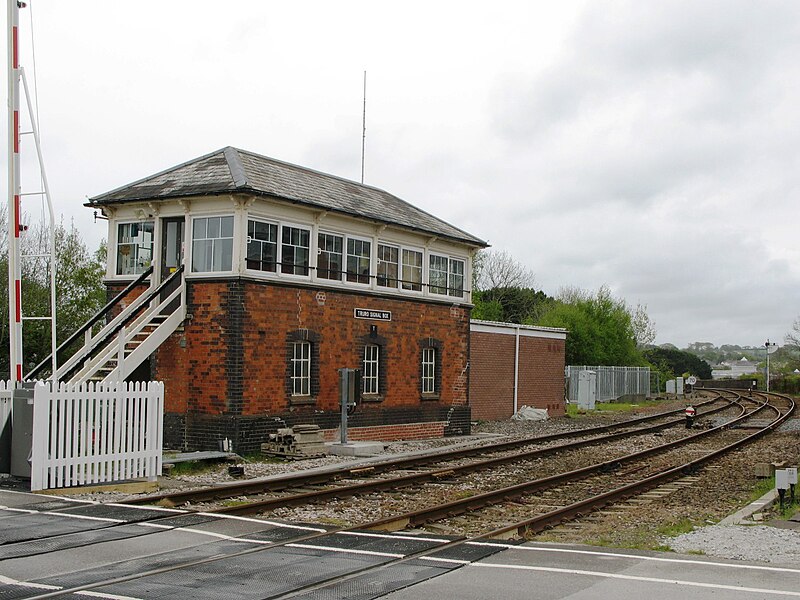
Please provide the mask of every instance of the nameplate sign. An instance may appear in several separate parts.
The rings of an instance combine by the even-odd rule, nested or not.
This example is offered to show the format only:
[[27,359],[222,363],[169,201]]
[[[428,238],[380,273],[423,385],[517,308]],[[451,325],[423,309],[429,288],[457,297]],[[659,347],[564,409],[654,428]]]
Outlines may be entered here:
[[365,319],[383,321],[392,321],[392,315],[391,311],[380,310],[359,308],[354,308],[354,317],[358,319]]

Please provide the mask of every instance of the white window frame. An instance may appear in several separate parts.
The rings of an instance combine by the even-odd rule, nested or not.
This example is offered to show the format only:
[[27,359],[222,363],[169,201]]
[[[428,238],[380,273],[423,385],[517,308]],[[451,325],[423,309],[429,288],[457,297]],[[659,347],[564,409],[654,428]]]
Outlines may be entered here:
[[[378,240],[376,247],[376,268],[375,272],[376,276],[376,287],[382,289],[392,289],[396,290],[400,288],[401,275],[402,269],[402,247],[398,245]],[[381,284],[382,275],[380,269],[382,264],[393,264],[397,267],[393,285],[388,284],[389,278],[385,277],[386,285]],[[397,262],[393,263],[380,258],[381,247],[392,249],[397,252]]]
[[[430,252],[428,254],[427,267],[427,276],[428,292],[433,295],[442,296],[448,296],[449,270],[449,256],[438,253]],[[444,286],[432,284],[432,271],[433,271],[431,263],[434,258],[439,259],[443,259],[445,263],[445,270],[437,269],[437,273],[444,273]],[[443,291],[434,291],[437,290],[443,288]]]
[[[148,220],[137,220],[117,221],[114,233],[115,237],[114,256],[114,276],[122,278],[133,277],[137,277],[142,274],[145,270],[154,264],[155,234],[155,229],[156,225],[155,220],[146,219]],[[150,258],[149,265],[138,270],[134,267],[134,273],[119,273],[120,267],[120,227],[134,225],[134,224],[143,225],[146,223],[151,223],[153,227],[151,234]],[[140,245],[127,242],[123,245],[136,247],[136,257],[135,261],[138,262],[138,251]]]
[[[346,284],[364,287],[370,287],[373,279],[373,264],[374,266],[373,254],[375,243],[373,238],[351,235],[347,235],[345,239],[344,253],[345,257],[344,264],[344,276],[343,280]],[[349,251],[349,244],[350,240],[369,244],[370,251],[367,257],[359,255],[351,255],[359,259],[368,258],[369,264],[367,282],[351,281],[347,278],[350,274],[348,270],[350,254]],[[365,277],[365,275],[358,273],[354,273],[356,279],[360,277]]]
[[[466,276],[466,260],[449,256],[448,267],[448,296],[456,298],[464,298],[464,284]],[[457,288],[453,286],[453,277],[457,275],[461,277],[461,289],[460,293],[457,292]],[[453,269],[454,263],[461,263],[461,274],[456,274]]]
[[[307,225],[297,223],[281,222],[279,230],[279,263],[277,272],[281,277],[285,277],[309,280],[314,261],[312,262],[313,228]],[[284,245],[283,238],[283,233],[286,228],[296,229],[308,232],[308,245],[307,249],[308,255],[307,274],[288,273],[283,271],[284,262],[283,249]],[[302,246],[293,246],[291,247],[302,248]]]
[[[255,273],[265,274],[273,276],[278,275],[280,271],[280,253],[281,225],[279,222],[254,216],[247,214],[245,220],[246,224],[245,235],[244,258],[244,265],[246,270]],[[252,268],[247,265],[248,259],[248,248],[251,238],[249,234],[249,225],[250,221],[265,224],[276,227],[275,256],[275,270],[273,271]],[[258,242],[262,244],[270,243],[262,240],[255,239]]]
[[[319,230],[317,233],[317,245],[315,271],[316,273],[316,279],[322,282],[334,282],[343,283],[346,271],[346,259],[347,255],[346,250],[347,240],[347,236],[341,233],[325,230]],[[327,254],[331,254],[330,252],[323,250],[319,243],[319,237],[324,235],[341,239],[341,252],[340,257],[341,259],[340,272],[337,279],[334,279],[320,276],[319,259],[323,252]]]
[[364,348],[363,363],[362,390],[364,395],[379,395],[380,360],[381,348],[378,344],[367,344]]
[[[465,294],[464,285],[467,274],[467,260],[462,257],[456,257],[434,252],[428,252],[427,275],[428,291],[430,295],[463,299]],[[446,261],[446,271],[436,270],[440,273],[446,273],[445,286],[438,285],[434,286],[431,281],[431,262],[434,258]],[[462,271],[458,274],[461,278],[461,293],[455,291],[456,288],[452,287],[453,277],[456,276],[453,267],[456,262],[462,264]],[[443,287],[445,291],[438,291],[433,288],[441,289]]]
[[291,376],[292,396],[311,396],[311,383],[312,353],[311,342],[307,341],[294,341],[292,349],[291,366]]
[[422,348],[422,394],[436,394],[436,359],[437,349],[432,346]]
[[[196,215],[191,218],[189,234],[190,246],[190,272],[193,274],[206,274],[229,273],[233,273],[237,252],[237,244],[234,243],[237,238],[236,233],[236,216],[231,213],[226,213],[222,214],[218,214]],[[230,269],[211,270],[195,270],[195,241],[201,241],[212,240],[212,262],[215,244],[213,240],[226,240],[231,239],[231,265]],[[232,222],[232,232],[231,237],[218,237],[210,238],[206,237],[197,239],[194,237],[195,223],[199,220],[204,219],[206,220],[216,218],[222,219],[230,218]],[[222,231],[222,226],[220,221],[220,234]]]
[[[425,287],[425,253],[423,249],[414,247],[401,246],[400,251],[400,263],[399,284],[399,288],[403,293],[420,295],[424,293]],[[405,279],[403,272],[403,268],[405,264],[403,261],[403,252],[411,252],[418,253],[421,258],[420,267],[419,265],[420,280],[416,285],[420,286],[418,290],[410,289],[403,286],[410,281]],[[414,285],[413,283],[409,283],[409,285]]]

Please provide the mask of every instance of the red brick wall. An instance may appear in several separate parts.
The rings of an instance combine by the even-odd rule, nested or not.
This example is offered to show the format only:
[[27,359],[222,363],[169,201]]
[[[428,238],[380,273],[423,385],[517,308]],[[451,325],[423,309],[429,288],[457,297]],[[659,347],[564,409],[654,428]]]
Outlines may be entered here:
[[520,360],[518,406],[526,405],[538,408],[547,409],[550,416],[561,416],[565,415],[564,391],[565,341],[544,338],[520,337]]
[[515,336],[503,335],[474,331],[471,335],[470,360],[470,402],[473,420],[497,420],[509,418],[513,412]]
[[[348,441],[387,441],[406,440],[427,439],[443,437],[446,422],[424,422],[406,424],[364,427],[348,428]],[[325,440],[337,442],[340,440],[340,428],[323,430]]]
[[[110,320],[116,316],[125,308],[132,303],[149,288],[149,283],[144,283],[135,287],[124,296],[117,305],[112,308],[107,318]],[[113,299],[127,287],[131,282],[106,282],[107,298],[107,303]]]
[[[515,335],[484,332],[473,332],[471,338],[470,363],[470,403],[473,420],[497,420],[508,419],[513,413]],[[550,416],[560,416],[564,414],[564,340],[520,336],[520,349],[517,404],[547,409]]]
[[[377,325],[377,334],[386,340],[385,353],[381,366],[385,373],[385,394],[380,402],[370,403],[362,408],[417,406],[422,402],[420,386],[421,339],[429,336],[442,342],[441,385],[439,403],[465,405],[467,400],[466,366],[467,362],[469,317],[467,310],[445,305],[409,300],[388,299],[327,290],[320,296],[315,289],[282,286],[250,281],[189,281],[188,311],[191,315],[182,332],[178,332],[158,350],[154,376],[166,383],[166,412],[198,412],[208,414],[277,415],[295,411],[339,411],[337,367],[361,368],[363,339],[370,334],[370,325]],[[312,406],[293,406],[287,388],[287,333],[305,328],[318,335],[318,367],[319,391]],[[392,322],[355,319],[352,310],[357,307],[392,311]]]

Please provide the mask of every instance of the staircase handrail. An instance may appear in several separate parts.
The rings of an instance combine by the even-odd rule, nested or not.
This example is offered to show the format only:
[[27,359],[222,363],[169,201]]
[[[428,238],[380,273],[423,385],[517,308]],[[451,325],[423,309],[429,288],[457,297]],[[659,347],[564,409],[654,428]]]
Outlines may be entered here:
[[[85,323],[56,348],[56,356],[82,336],[96,324],[101,319],[107,315],[111,310],[115,306],[132,290],[143,282],[153,271],[153,266],[151,265],[135,280],[128,285]],[[28,373],[25,379],[30,381],[36,378],[47,365],[51,364],[52,360],[52,352],[49,355]]]
[[[100,339],[100,336],[94,339],[86,352],[84,360],[90,356],[92,352],[98,348],[104,346],[122,329],[132,320],[138,317],[136,312],[132,311],[114,327],[110,330]],[[143,299],[138,303],[139,307],[149,305],[155,297],[159,295],[163,289],[180,276],[184,270],[184,265],[182,265],[155,288],[142,295]],[[66,380],[75,370],[78,365],[73,365],[63,375]]]
[[[80,370],[76,372],[77,366],[73,368],[69,378],[74,382],[87,379],[110,360],[120,355],[120,347],[124,348],[140,334],[145,326],[152,323],[153,316],[158,315],[176,299],[180,298],[183,307],[184,287],[179,286],[156,304],[160,296],[154,300],[150,307],[139,314],[136,319],[123,328],[116,335],[116,339],[105,345],[88,360],[83,363]],[[117,373],[120,368],[135,351],[142,347],[139,343],[134,350],[128,353],[127,349],[123,351],[123,361],[118,360],[116,366],[111,373],[106,374],[105,380],[115,379],[119,377]],[[186,314],[180,309],[173,311],[167,319],[159,323],[157,327],[146,336],[148,340],[178,313],[181,321]],[[129,374],[123,365],[123,379]]]

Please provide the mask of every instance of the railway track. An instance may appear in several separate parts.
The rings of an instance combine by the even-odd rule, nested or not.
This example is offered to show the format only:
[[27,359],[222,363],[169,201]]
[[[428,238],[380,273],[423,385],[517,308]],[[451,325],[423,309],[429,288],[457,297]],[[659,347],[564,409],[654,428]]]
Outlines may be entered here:
[[[281,548],[320,551],[350,547],[354,540],[404,540],[415,545],[415,550],[397,554],[387,553],[360,564],[356,562],[340,572],[310,576],[304,585],[274,591],[263,597],[275,600],[304,596],[316,596],[317,591],[341,590],[353,585],[368,584],[401,563],[412,561],[450,561],[454,547],[467,546],[470,553],[492,552],[494,538],[523,537],[631,497],[693,472],[723,454],[755,440],[779,426],[794,410],[794,401],[787,397],[770,394],[769,401],[740,397],[731,400],[739,407],[740,415],[718,427],[690,434],[683,442],[676,440],[608,461],[604,469],[585,469],[585,474],[563,473],[560,481],[553,480],[548,488],[542,481],[530,481],[514,490],[504,489],[493,490],[492,497],[466,497],[460,505],[426,507],[379,521],[363,522],[343,527],[322,526],[313,531],[298,528],[277,542],[261,542],[256,547],[186,562],[181,561],[149,571],[113,578],[108,577],[80,588],[86,590],[180,569],[213,569],[213,563],[236,564],[246,556],[262,554],[268,564],[270,551]],[[418,530],[406,535],[388,534],[370,530],[424,527],[434,522],[443,523],[466,514],[487,511],[498,514],[494,527],[491,520],[477,519],[474,531],[465,529],[460,535],[437,535]],[[524,496],[537,486],[543,486],[549,504],[526,501]],[[36,598],[60,597],[79,589],[75,588],[41,593]],[[692,445],[689,459],[676,451],[686,444]],[[746,424],[753,418],[759,419],[759,428],[755,432]],[[163,516],[150,519],[156,526]],[[199,518],[208,513],[196,513]],[[708,444],[713,437],[717,442]]]
[[[473,446],[378,462],[366,466],[346,467],[253,480],[184,491],[132,498],[123,502],[129,504],[154,504],[171,507],[298,489],[308,489],[344,481],[371,479],[368,483],[340,485],[327,491],[317,489],[300,494],[285,494],[257,504],[253,502],[230,508],[231,514],[250,514],[282,506],[293,506],[311,501],[315,498],[321,500],[355,494],[360,494],[434,481],[456,473],[464,474],[537,458],[673,428],[683,425],[682,408],[611,424],[540,436],[536,436],[488,445]],[[735,402],[724,399],[723,392],[715,392],[714,397],[697,404],[698,419],[716,414],[729,409]],[[399,477],[375,480],[377,476],[395,472],[408,473]],[[583,438],[576,441],[557,444],[559,440],[568,440],[572,438]],[[471,462],[463,461],[477,458]]]

